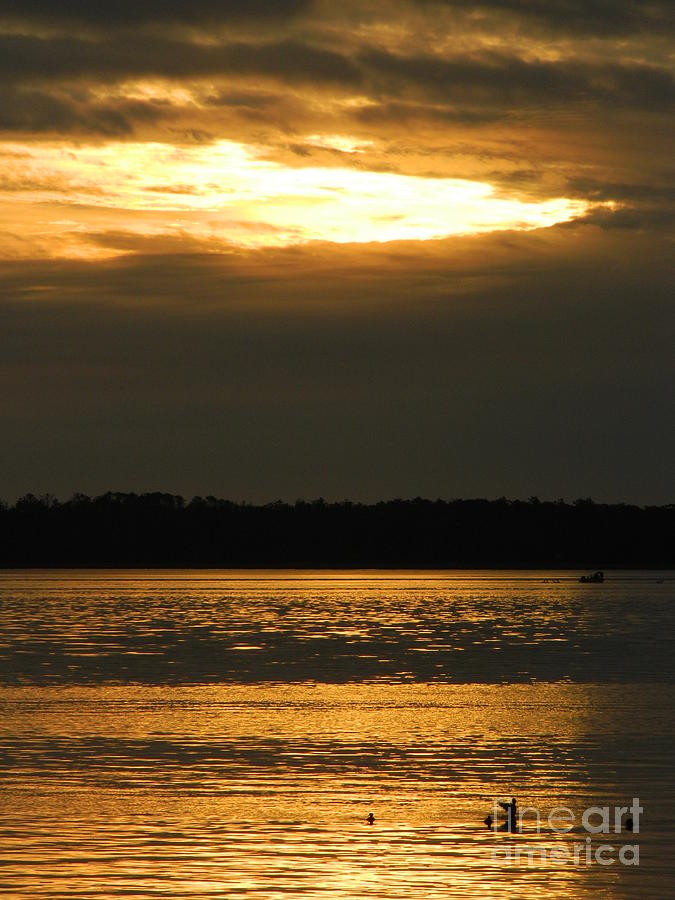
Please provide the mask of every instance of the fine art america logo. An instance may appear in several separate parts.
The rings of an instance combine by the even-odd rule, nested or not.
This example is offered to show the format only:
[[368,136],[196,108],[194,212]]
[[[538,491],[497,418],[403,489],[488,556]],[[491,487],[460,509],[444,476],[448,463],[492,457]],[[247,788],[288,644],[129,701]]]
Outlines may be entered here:
[[[527,832],[552,836],[568,834],[573,831],[581,838],[585,831],[585,837],[572,843],[559,841],[550,846],[506,842],[492,848],[491,857],[493,862],[520,865],[534,864],[548,861],[560,864],[589,865],[595,863],[605,867],[618,863],[625,866],[639,866],[639,844],[633,839],[628,842],[628,836],[638,834],[640,829],[640,815],[645,811],[637,798],[633,797],[631,806],[600,807],[596,806],[585,808],[578,822],[572,810],[567,807],[557,807],[551,810],[542,822],[540,810],[535,807],[517,808],[515,800],[508,803],[495,801],[492,813],[484,821],[493,832],[506,832],[515,836]],[[616,835],[605,842],[594,842],[593,837],[599,835]]]

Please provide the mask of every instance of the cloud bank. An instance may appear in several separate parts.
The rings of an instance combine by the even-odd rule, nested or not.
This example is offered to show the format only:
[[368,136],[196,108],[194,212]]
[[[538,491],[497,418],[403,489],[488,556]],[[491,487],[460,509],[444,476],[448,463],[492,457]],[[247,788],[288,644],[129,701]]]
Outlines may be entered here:
[[[0,495],[45,491],[166,490],[267,500],[276,496],[513,495],[583,496],[640,502],[672,502],[672,316],[673,4],[630,0],[538,0],[345,2],[148,3],[0,2],[0,362],[4,381]],[[444,188],[472,184],[493,200],[454,228],[461,199]],[[222,156],[227,145],[247,160],[238,168]],[[559,215],[527,218],[549,208]]]

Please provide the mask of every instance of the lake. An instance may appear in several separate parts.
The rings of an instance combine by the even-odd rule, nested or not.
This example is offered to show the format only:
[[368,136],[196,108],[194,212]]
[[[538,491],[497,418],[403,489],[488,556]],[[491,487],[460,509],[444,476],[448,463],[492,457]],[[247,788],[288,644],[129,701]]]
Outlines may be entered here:
[[[490,898],[675,897],[675,841],[671,832],[675,795],[675,572],[608,572],[605,584],[582,584],[569,572],[128,571],[4,571],[0,579],[0,895],[10,898],[149,898]],[[643,808],[638,830],[590,834],[581,822],[584,809],[630,805],[636,796]],[[522,834],[494,833],[482,823],[495,802],[515,795],[524,814]],[[567,806],[573,829],[563,834],[548,823],[549,811]],[[637,847],[639,865],[624,864],[618,854]]]

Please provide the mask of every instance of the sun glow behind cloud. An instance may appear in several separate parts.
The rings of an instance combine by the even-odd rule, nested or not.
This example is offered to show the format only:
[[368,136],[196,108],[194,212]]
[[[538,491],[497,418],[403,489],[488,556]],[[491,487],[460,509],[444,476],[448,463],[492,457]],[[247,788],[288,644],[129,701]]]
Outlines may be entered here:
[[[430,239],[507,229],[528,230],[566,222],[587,212],[590,204],[578,199],[556,198],[534,203],[497,194],[489,183],[449,178],[428,178],[344,167],[294,167],[267,159],[249,145],[224,140],[210,145],[180,147],[159,143],[117,143],[83,146],[48,144],[37,146],[4,145],[5,158],[10,161],[3,183],[4,203],[12,200],[16,230],[27,239],[37,226],[43,241],[68,233],[82,243],[88,232],[125,231],[138,235],[181,234],[248,247],[281,246],[315,240],[340,243]],[[318,136],[313,134],[307,142],[316,144]]]

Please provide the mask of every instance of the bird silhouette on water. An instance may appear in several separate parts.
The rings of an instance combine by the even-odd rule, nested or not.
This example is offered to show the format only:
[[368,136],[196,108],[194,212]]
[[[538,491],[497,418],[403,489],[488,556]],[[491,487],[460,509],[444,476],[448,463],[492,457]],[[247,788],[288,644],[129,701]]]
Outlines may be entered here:
[[375,818],[373,813],[371,811],[367,817],[367,821],[370,825],[374,824]]
[[[498,826],[494,826],[500,831],[517,831],[517,803],[516,798],[512,798],[510,802],[499,802],[499,806],[507,813],[506,822]],[[488,829],[492,829],[495,822],[490,812],[486,817],[483,821]]]

